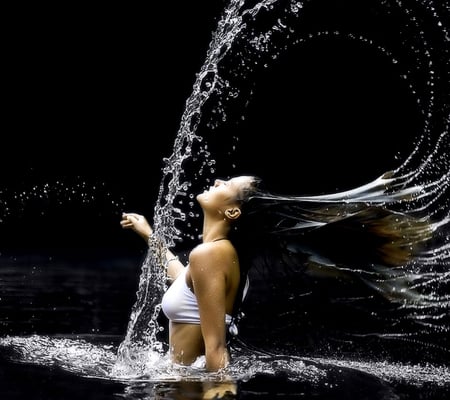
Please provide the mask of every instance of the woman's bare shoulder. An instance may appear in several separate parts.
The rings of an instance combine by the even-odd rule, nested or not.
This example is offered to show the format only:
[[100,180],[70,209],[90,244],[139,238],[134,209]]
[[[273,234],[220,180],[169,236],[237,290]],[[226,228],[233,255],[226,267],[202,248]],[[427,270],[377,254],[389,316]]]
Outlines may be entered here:
[[226,262],[235,256],[234,247],[217,242],[210,242],[208,243],[202,243],[197,246],[192,250],[190,254],[189,261],[190,265],[198,265],[205,266],[213,264],[217,266],[219,264]]
[[190,254],[190,261],[198,259],[201,259],[205,257],[210,257],[215,255],[220,249],[216,246],[213,245],[215,244],[210,242],[208,243],[203,243],[199,244],[194,248],[192,250]]

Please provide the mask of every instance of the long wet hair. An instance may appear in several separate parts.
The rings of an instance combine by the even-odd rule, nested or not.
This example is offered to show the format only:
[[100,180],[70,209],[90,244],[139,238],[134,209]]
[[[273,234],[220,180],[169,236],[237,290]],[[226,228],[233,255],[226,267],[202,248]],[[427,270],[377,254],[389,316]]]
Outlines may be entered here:
[[388,299],[394,301],[420,301],[420,295],[407,287],[408,280],[404,267],[413,261],[426,247],[427,242],[432,239],[432,225],[428,217],[418,216],[398,204],[404,205],[421,194],[421,187],[407,187],[402,179],[394,178],[389,171],[369,184],[347,191],[328,195],[308,196],[299,196],[275,194],[263,189],[261,180],[256,176],[251,185],[243,191],[241,198],[241,216],[235,223],[229,236],[239,255],[241,271],[241,285],[237,298],[234,315],[238,316],[241,308],[244,288],[249,272],[257,270],[271,276],[288,273],[328,276],[337,275],[359,280]]

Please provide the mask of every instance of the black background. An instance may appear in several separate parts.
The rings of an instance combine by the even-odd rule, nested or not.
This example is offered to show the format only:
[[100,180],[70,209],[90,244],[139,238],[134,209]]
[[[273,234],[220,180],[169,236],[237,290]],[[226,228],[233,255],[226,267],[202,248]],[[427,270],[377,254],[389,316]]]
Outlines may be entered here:
[[[118,224],[121,211],[137,211],[151,218],[162,175],[163,158],[170,155],[187,99],[206,56],[208,47],[226,4],[225,0],[200,2],[154,3],[147,6],[98,5],[18,6],[6,14],[6,46],[3,56],[3,125],[0,183],[3,202],[10,208],[3,214],[0,226],[0,242],[3,249],[132,248],[140,246],[132,235],[125,235]],[[356,42],[325,40],[306,44],[299,55],[288,54],[258,79],[264,83],[254,92],[255,101],[248,110],[248,122],[236,134],[251,138],[243,143],[243,162],[266,179],[269,188],[303,194],[342,190],[365,183],[391,168],[410,153],[421,122],[405,83],[399,79],[400,71],[389,64],[388,58],[374,58],[370,51]],[[313,2],[306,29],[317,30],[346,26],[357,31],[363,29],[369,37],[379,26],[363,26],[357,2],[341,2]],[[49,192],[75,188],[71,199],[41,196],[48,184]],[[87,192],[89,200],[86,205],[78,199],[81,192]],[[389,46],[388,28],[379,44]],[[87,188],[79,191],[80,181]]]
[[[137,211],[151,216],[159,187],[163,157],[170,155],[186,100],[191,93],[196,74],[202,65],[213,32],[224,8],[225,1],[155,3],[127,6],[120,4],[97,5],[67,4],[56,6],[31,5],[12,7],[6,14],[6,47],[3,53],[3,115],[0,169],[0,186],[3,196],[12,211],[4,213],[0,227],[0,241],[3,249],[108,247],[133,245],[134,240],[123,234],[118,223],[121,211]],[[108,201],[101,197],[84,207],[75,201],[64,201],[56,207],[47,201],[36,200],[33,194],[47,184],[51,188],[63,186],[76,187],[82,181],[89,187],[103,183],[107,192],[122,206],[100,208]]]

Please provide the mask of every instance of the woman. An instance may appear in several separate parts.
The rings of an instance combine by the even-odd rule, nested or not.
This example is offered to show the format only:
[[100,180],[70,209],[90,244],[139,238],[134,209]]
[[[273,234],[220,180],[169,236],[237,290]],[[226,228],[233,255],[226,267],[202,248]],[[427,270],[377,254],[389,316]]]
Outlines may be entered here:
[[[397,205],[414,201],[421,193],[421,187],[409,187],[400,179],[386,173],[372,183],[346,192],[317,196],[283,196],[261,191],[259,178],[252,176],[239,176],[226,181],[216,180],[213,186],[196,197],[204,213],[202,243],[193,249],[189,257],[189,263],[186,268],[169,249],[165,253],[168,279],[173,282],[162,298],[162,309],[170,321],[169,338],[171,358],[177,364],[190,365],[204,355],[206,371],[217,371],[227,366],[230,360],[226,339],[227,326],[240,306],[247,272],[262,267],[274,274],[292,269],[300,273],[332,276],[346,274],[346,278],[360,280],[390,300],[419,301],[421,296],[408,287],[408,277],[401,267],[418,255],[426,242],[432,238],[432,227],[428,218],[396,210]],[[122,228],[134,230],[147,241],[152,237],[152,229],[145,218],[139,214],[125,213],[121,221]],[[359,272],[352,277],[352,270]]]
[[[232,225],[240,218],[242,205],[256,189],[259,179],[251,176],[239,176],[226,181],[216,179],[213,186],[196,197],[204,215],[203,226],[202,243],[193,249],[189,256],[189,263],[186,268],[169,249],[166,254],[167,275],[172,284],[163,296],[162,308],[169,320],[169,344],[172,362],[184,365],[190,365],[204,355],[205,359],[205,367],[207,371],[217,371],[227,366],[230,358],[227,347],[226,332],[231,320],[236,298],[242,285],[239,258],[235,248],[228,238]],[[147,242],[154,232],[144,216],[132,213],[124,213],[121,222],[122,228],[135,230]]]

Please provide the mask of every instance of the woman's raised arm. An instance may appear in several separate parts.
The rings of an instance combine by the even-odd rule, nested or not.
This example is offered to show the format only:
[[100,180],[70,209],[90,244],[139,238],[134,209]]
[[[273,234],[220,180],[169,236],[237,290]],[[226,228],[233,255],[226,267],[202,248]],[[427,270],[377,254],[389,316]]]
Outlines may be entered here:
[[[123,229],[131,229],[134,231],[148,243],[150,238],[153,233],[153,229],[147,220],[144,216],[136,213],[123,213],[120,223]],[[180,262],[178,258],[171,250],[167,249],[165,256],[166,260],[165,261],[164,266],[167,270],[167,275],[170,280],[174,280],[180,274],[184,267],[184,265]]]

